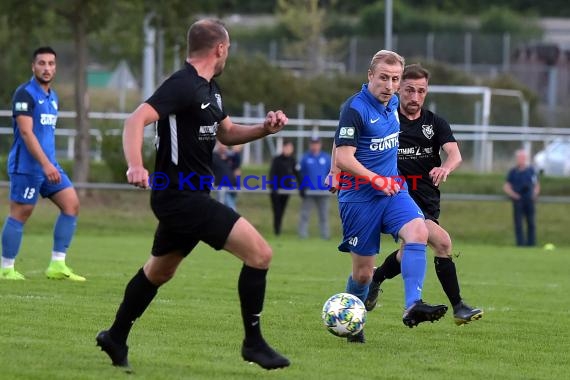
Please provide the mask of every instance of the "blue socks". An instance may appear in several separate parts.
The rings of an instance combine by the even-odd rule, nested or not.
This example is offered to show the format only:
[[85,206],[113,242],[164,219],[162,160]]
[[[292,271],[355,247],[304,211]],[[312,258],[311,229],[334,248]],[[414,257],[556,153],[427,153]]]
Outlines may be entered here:
[[10,259],[15,259],[19,251],[22,239],[23,232],[23,228],[24,224],[17,220],[11,217],[7,217],[5,221],[4,226],[2,232],[2,257]]
[[[2,257],[14,260],[18,254],[21,245],[23,232],[23,223],[11,217],[7,217],[4,224],[2,232]],[[60,213],[56,221],[54,228],[54,240],[53,251],[62,253],[66,252],[70,244],[76,228],[76,223],[77,217]]]
[[54,240],[53,251],[57,252],[66,253],[76,229],[76,223],[77,217],[60,213],[56,221],[54,228]]
[[369,284],[360,284],[353,280],[352,275],[349,275],[346,287],[346,292],[352,294],[356,296],[363,302],[366,300],[368,293]]
[[427,261],[426,257],[427,251],[427,247],[425,244],[417,243],[408,243],[403,246],[401,265],[402,276],[404,281],[405,301],[406,310],[414,303],[422,298],[422,289],[426,273],[426,269]]

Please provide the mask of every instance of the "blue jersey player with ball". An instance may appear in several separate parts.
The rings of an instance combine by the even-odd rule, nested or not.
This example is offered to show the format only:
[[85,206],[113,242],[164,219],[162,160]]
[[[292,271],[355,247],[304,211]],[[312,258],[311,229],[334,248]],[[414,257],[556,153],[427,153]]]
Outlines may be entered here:
[[[404,58],[392,51],[382,50],[373,55],[368,72],[368,84],[363,85],[361,91],[349,98],[341,108],[339,124],[335,136],[333,174],[338,180],[338,194],[339,208],[343,231],[343,238],[338,250],[351,253],[352,259],[352,271],[346,286],[346,291],[365,301],[372,277],[375,260],[380,248],[380,234],[385,233],[403,241],[402,271],[405,295],[405,310],[402,323],[411,328],[422,322],[438,320],[447,312],[447,305],[430,305],[422,301],[422,291],[426,270],[426,252],[428,233],[422,212],[409,195],[397,170],[397,157],[399,126],[397,113],[399,101],[395,94],[399,88],[404,66]],[[365,343],[364,330],[357,335],[346,337],[351,342]]]

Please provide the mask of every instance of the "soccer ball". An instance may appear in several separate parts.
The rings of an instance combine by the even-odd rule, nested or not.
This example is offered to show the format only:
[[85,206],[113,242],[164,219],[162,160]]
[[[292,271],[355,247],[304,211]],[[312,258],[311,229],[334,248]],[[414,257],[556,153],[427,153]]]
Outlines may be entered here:
[[328,331],[333,334],[340,337],[344,337],[357,334],[363,329],[366,319],[366,310],[362,301],[357,297],[348,293],[338,293],[329,298],[325,303],[323,307],[321,316],[324,324]]

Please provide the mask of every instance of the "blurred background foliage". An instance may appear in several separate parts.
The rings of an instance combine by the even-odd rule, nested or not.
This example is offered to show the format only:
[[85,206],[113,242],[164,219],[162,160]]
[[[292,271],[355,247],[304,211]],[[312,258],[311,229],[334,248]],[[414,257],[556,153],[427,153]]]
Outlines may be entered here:
[[[90,19],[88,33],[90,61],[102,62],[111,65],[125,59],[137,77],[141,72],[141,56],[144,46],[142,27],[146,14],[155,14],[152,23],[160,27],[168,47],[178,43],[181,47],[180,57],[167,56],[165,66],[172,67],[173,59],[182,59],[184,55],[185,36],[188,25],[201,15],[208,14],[220,17],[236,14],[276,14],[275,22],[266,23],[254,28],[248,26],[232,25],[231,31],[234,41],[301,39],[312,36],[305,29],[297,26],[300,21],[293,10],[299,7],[299,3],[312,3],[312,1],[284,0],[267,1],[263,0],[198,0],[192,1],[170,0],[167,8],[152,0],[97,0],[82,0],[88,4]],[[509,32],[516,35],[539,36],[541,31],[533,23],[537,16],[561,16],[568,8],[563,1],[549,1],[536,6],[529,6],[527,1],[511,0],[473,2],[465,1],[433,1],[428,3],[412,0],[394,2],[394,32],[417,32],[424,33],[436,31],[456,32],[461,31],[475,31],[493,33]],[[40,44],[62,45],[72,39],[70,21],[65,19],[64,13],[80,0],[68,0],[55,2],[42,0],[5,0],[0,3],[0,46],[4,52],[0,65],[3,72],[10,72],[0,90],[0,101],[7,103],[15,86],[29,77],[30,52]],[[319,27],[325,37],[342,37],[383,35],[384,1],[354,0],[350,2],[331,0],[314,1],[319,5],[319,19],[323,25]],[[305,21],[303,27],[315,25],[315,16]]]
[[[243,55],[241,47],[251,44],[268,44],[275,41],[285,47],[286,54],[305,57],[310,69],[322,65],[323,57],[346,55],[347,42],[352,38],[375,38],[380,49],[383,42],[385,1],[354,0],[350,1],[328,0],[168,0],[168,6],[152,0],[3,0],[0,4],[0,48],[3,52],[0,69],[5,73],[0,91],[0,109],[9,109],[12,94],[17,85],[30,78],[31,52],[39,45],[53,45],[61,62],[71,62],[68,66],[60,67],[55,85],[64,110],[75,109],[73,75],[77,69],[75,44],[77,22],[84,21],[89,66],[113,67],[125,60],[140,85],[142,76],[142,57],[145,45],[142,29],[146,18],[161,34],[164,50],[162,55],[165,76],[184,60],[187,28],[195,20],[206,15],[225,18],[236,53],[231,55],[224,74],[218,78],[224,95],[224,104],[229,114],[242,115],[244,102],[264,103],[267,109],[279,108],[296,118],[298,104],[305,104],[305,118],[337,119],[340,104],[366,81],[366,71],[354,73],[321,73],[317,70],[304,76],[278,67],[267,52]],[[422,36],[431,33],[511,34],[513,41],[532,41],[540,38],[542,32],[537,21],[539,17],[570,16],[570,8],[566,1],[555,0],[538,3],[521,0],[472,1],[462,0],[444,0],[427,2],[416,0],[394,0],[394,34],[410,33]],[[491,87],[522,90],[530,104],[530,125],[540,125],[542,113],[537,108],[539,96],[508,74],[481,79],[447,63],[417,58],[405,52],[407,63],[421,61],[432,73],[431,83],[453,85],[486,85]],[[437,111],[453,123],[473,123],[473,98],[434,94],[428,96],[428,102],[437,102]],[[520,125],[520,115],[512,99],[498,98],[492,102],[491,124]],[[91,111],[119,111],[116,91],[89,88],[87,97]],[[104,139],[103,150],[109,162],[118,163],[123,159],[117,153],[121,144],[112,136]],[[128,93],[125,110],[133,110],[141,100],[140,93]],[[73,127],[73,121],[61,119],[60,127]],[[0,142],[0,157],[7,151],[8,143]],[[123,177],[123,167],[115,169],[113,177]],[[121,128],[120,123],[113,123],[111,128]],[[93,127],[99,128],[98,121],[91,121]],[[326,39],[327,45],[321,46],[321,39]]]

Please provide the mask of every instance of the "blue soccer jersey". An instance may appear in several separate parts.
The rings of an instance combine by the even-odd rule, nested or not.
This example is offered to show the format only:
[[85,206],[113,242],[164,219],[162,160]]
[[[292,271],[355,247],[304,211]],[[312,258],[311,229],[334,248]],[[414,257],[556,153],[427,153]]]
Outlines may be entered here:
[[29,82],[25,83],[18,87],[13,96],[12,104],[14,139],[8,158],[8,173],[33,174],[43,175],[41,166],[28,150],[23,140],[16,120],[17,116],[24,115],[32,117],[33,123],[33,132],[44,152],[50,161],[57,166],[55,155],[55,144],[54,133],[56,125],[58,112],[58,96],[52,88],[47,94],[34,77]]
[[[348,99],[341,108],[339,125],[335,134],[335,143],[337,147],[344,146],[356,146],[355,158],[365,167],[380,176],[398,178],[397,160],[398,138],[400,128],[397,112],[399,101],[395,94],[385,106],[368,91],[368,84],[364,84],[361,91]],[[376,196],[386,196],[378,187],[374,187],[369,183],[364,183],[351,176],[341,176],[340,181],[339,202],[365,202]]]
[[327,188],[324,183],[330,171],[331,157],[327,152],[321,152],[316,156],[309,152],[302,157],[300,164],[301,168],[300,170],[301,178],[300,188],[312,190],[322,190]]

